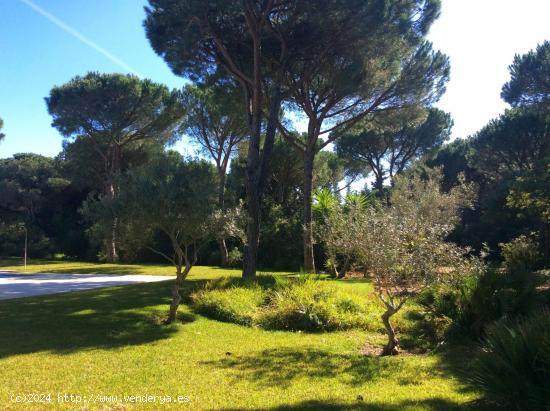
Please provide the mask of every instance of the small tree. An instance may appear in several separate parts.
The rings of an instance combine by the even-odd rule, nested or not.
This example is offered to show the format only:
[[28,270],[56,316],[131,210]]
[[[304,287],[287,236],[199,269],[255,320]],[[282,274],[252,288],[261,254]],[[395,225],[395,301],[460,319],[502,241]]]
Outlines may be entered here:
[[[216,174],[213,166],[205,161],[192,160],[184,161],[178,153],[170,152],[153,161],[148,165],[130,172],[119,197],[118,206],[132,224],[132,232],[136,240],[172,263],[176,269],[176,280],[172,293],[172,300],[166,324],[175,321],[178,307],[181,301],[180,289],[192,267],[196,263],[198,250],[210,237],[209,221],[213,211],[213,206],[216,202]],[[155,232],[161,232],[169,239],[171,246],[170,252],[148,246]]]
[[330,214],[327,224],[347,229],[333,231],[348,238],[347,248],[363,267],[366,273],[373,278],[377,295],[387,309],[381,317],[389,340],[383,350],[383,355],[397,355],[398,340],[390,320],[415,293],[432,284],[450,279],[454,276],[472,270],[472,266],[478,263],[477,259],[463,257],[468,251],[444,240],[459,220],[461,208],[471,204],[473,191],[472,187],[462,184],[454,188],[448,193],[441,193],[440,186],[442,177],[440,171],[428,171],[426,176],[413,175],[396,179],[395,187],[390,198],[391,206],[373,205],[365,207],[352,207],[346,213],[342,208],[337,212]]

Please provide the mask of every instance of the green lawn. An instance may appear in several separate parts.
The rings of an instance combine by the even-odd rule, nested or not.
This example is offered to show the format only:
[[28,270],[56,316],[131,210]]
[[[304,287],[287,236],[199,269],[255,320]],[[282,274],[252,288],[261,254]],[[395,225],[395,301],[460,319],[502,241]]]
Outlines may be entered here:
[[[313,334],[268,331],[215,321],[194,314],[188,305],[181,306],[185,322],[169,326],[161,325],[159,319],[166,313],[171,282],[160,282],[0,302],[0,410],[32,409],[37,410],[62,409],[96,410],[187,409],[258,409],[307,410],[363,409],[376,411],[472,409],[467,404],[478,397],[463,386],[457,376],[455,364],[463,361],[461,354],[407,355],[391,358],[370,357],[360,354],[360,348],[367,341],[375,345],[383,341],[383,335],[361,331]],[[134,403],[58,404],[57,393],[64,394],[119,396],[128,395],[189,396],[189,404],[169,405]],[[27,271],[170,274],[170,267],[54,263],[30,265]],[[239,271],[195,266],[186,284],[185,295],[208,279],[226,275],[238,275]],[[52,404],[18,404],[11,401],[12,395],[51,393]],[[368,293],[371,288],[369,283],[341,284]],[[1,268],[15,269],[4,263]]]

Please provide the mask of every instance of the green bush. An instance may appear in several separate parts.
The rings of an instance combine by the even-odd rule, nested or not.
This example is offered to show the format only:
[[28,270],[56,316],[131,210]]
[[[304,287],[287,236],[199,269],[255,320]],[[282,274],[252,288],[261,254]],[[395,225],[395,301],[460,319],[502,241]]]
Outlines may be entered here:
[[488,327],[485,339],[473,364],[470,380],[477,388],[483,391],[487,400],[506,409],[539,411],[547,411],[550,403],[550,311],[541,311],[521,320],[512,321],[508,320],[502,320]]
[[274,329],[312,331],[327,331],[340,330],[358,327],[367,327],[368,312],[361,298],[345,292],[337,287],[334,283],[307,278],[303,280],[296,280],[267,294],[266,304],[262,308],[258,320],[259,324],[265,328]]
[[542,283],[542,277],[539,273],[522,270],[507,271],[507,270],[490,269],[476,275],[466,276],[452,285],[442,285],[428,289],[418,297],[417,301],[425,310],[424,320],[434,328],[432,332],[439,338],[451,337],[459,335],[477,338],[483,336],[486,326],[504,317],[512,317],[526,315],[539,308],[543,305],[543,297],[536,287]]
[[231,322],[244,325],[253,325],[258,308],[264,302],[264,293],[261,287],[256,284],[252,284],[247,287],[236,287],[217,289],[205,289],[195,293],[192,295],[195,311],[206,316],[223,321]]
[[380,329],[379,311],[373,311],[363,297],[346,291],[330,281],[324,281],[308,277],[289,280],[284,280],[279,277],[267,276],[260,276],[252,282],[239,279],[221,279],[209,282],[205,287],[192,295],[194,309],[198,312],[215,319],[251,326],[258,326],[269,329],[300,331],[326,331],[341,330],[358,327]]
[[508,243],[500,243],[502,257],[504,260],[504,267],[508,272],[526,271],[531,272],[539,268],[543,260],[540,252],[538,243],[534,237],[532,236],[521,235]]

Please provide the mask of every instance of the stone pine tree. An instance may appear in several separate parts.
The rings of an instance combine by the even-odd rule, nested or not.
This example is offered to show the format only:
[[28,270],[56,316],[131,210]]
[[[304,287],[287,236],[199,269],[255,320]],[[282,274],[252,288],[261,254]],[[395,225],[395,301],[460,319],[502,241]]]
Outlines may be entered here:
[[334,142],[358,122],[367,120],[377,113],[407,109],[419,105],[429,105],[440,97],[449,74],[448,58],[441,53],[433,51],[431,45],[424,40],[432,23],[439,14],[439,1],[419,1],[395,2],[334,0],[310,3],[307,18],[300,23],[301,36],[297,39],[300,51],[298,57],[288,62],[288,74],[284,77],[288,95],[288,109],[299,109],[308,120],[306,139],[288,131],[281,121],[278,125],[281,133],[300,154],[304,162],[303,190],[304,194],[303,229],[304,269],[309,272],[315,270],[313,250],[312,209],[312,194],[313,164],[317,153]]
[[[228,82],[207,86],[188,86],[184,91],[184,104],[187,111],[183,125],[185,132],[198,147],[203,154],[214,161],[218,176],[218,206],[223,213],[226,207],[226,181],[228,168],[230,161],[234,156],[240,143],[248,136],[248,128],[244,111],[240,105],[243,96],[238,87]],[[225,238],[219,238],[218,242],[221,258],[221,263],[224,267],[228,265],[229,256]]]
[[246,173],[247,237],[243,255],[243,277],[253,277],[256,273],[260,226],[260,210],[276,129],[276,119],[279,114],[282,96],[282,86],[281,77],[290,53],[290,39],[296,20],[302,14],[296,10],[301,3],[279,0],[255,1],[217,0],[213,1],[191,0],[149,0],[144,24],[147,36],[156,52],[163,57],[174,73],[196,80],[200,80],[217,71],[223,71],[240,84],[245,96],[242,109],[246,114],[249,131]]
[[526,106],[541,103],[548,102],[550,98],[550,41],[545,41],[536,48],[523,55],[516,55],[513,62],[509,67],[511,78],[502,88],[501,97],[508,103],[513,106]]
[[[199,80],[219,70],[224,70],[241,85],[246,97],[244,108],[247,113],[250,135],[247,158],[246,179],[248,219],[247,242],[245,247],[243,277],[255,276],[260,222],[260,207],[282,100],[288,97],[288,83],[285,78],[296,73],[293,63],[305,58],[311,60],[312,55],[321,58],[332,53],[342,53],[347,46],[353,46],[354,42],[344,43],[322,50],[317,46],[330,36],[323,33],[323,26],[334,27],[334,16],[341,14],[351,17],[356,13],[366,17],[365,10],[369,10],[384,21],[390,20],[396,24],[394,28],[402,27],[404,31],[401,39],[405,44],[411,35],[405,28],[411,24],[420,32],[426,31],[437,12],[432,1],[327,0],[316,2],[302,0],[290,1],[282,0],[248,1],[150,0],[145,25],[147,35],[155,51],[163,57],[175,73]],[[338,23],[355,33],[357,20],[349,21],[340,19]],[[390,28],[377,24],[379,34]],[[407,11],[416,13],[417,17],[408,22],[409,15]],[[314,33],[324,34],[319,39]],[[396,68],[387,66],[388,72]],[[359,21],[359,26],[366,25]],[[352,35],[348,39],[355,40]]]
[[382,121],[371,121],[366,124],[360,124],[341,137],[336,143],[336,151],[346,162],[347,166],[351,173],[367,177],[372,174],[375,178],[373,185],[379,198],[384,197],[384,185],[387,180],[393,185],[394,177],[403,172],[414,160],[427,154],[440,146],[449,138],[452,125],[452,121],[450,115],[438,109],[433,108],[426,111],[426,116],[419,121],[411,120],[409,116],[395,115],[386,116]]
[[[89,139],[90,155],[99,158],[105,171],[103,194],[110,196],[113,200],[118,195],[119,187],[117,182],[124,170],[123,166],[125,153],[130,149],[134,150],[141,145],[154,141],[164,144],[175,138],[177,127],[183,115],[183,108],[179,92],[171,91],[166,87],[148,80],[143,80],[133,75],[111,74],[103,74],[91,72],[84,76],[77,76],[64,85],[54,87],[46,99],[48,110],[54,119],[52,125],[69,141],[79,138]],[[117,261],[119,256],[117,235],[118,227],[118,217],[113,213],[109,237],[105,239],[106,257],[108,261]]]

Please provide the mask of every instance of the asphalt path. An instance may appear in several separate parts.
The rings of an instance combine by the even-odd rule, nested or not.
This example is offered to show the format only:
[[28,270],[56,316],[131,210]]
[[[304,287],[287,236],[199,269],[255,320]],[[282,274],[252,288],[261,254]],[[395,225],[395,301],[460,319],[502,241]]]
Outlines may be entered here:
[[132,275],[112,275],[90,274],[48,274],[44,273],[36,274],[25,274],[9,273],[0,271],[0,300],[42,295],[61,293],[132,284],[164,281],[173,279],[176,277],[168,276]]

